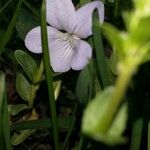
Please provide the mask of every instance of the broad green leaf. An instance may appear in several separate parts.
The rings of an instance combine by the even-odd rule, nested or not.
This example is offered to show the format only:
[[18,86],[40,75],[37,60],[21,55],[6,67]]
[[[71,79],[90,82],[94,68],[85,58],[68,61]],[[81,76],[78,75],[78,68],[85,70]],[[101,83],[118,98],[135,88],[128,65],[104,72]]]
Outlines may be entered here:
[[[111,87],[106,89],[102,92],[92,101],[89,104],[85,110],[82,122],[82,132],[87,135],[95,139],[96,140],[106,143],[110,145],[114,145],[116,144],[125,142],[125,138],[122,137],[122,133],[124,132],[126,126],[127,116],[127,105],[125,104],[122,105],[118,111],[118,112],[115,117],[112,116],[111,114],[111,110],[110,106],[111,102],[111,97],[115,88]],[[103,122],[103,120],[108,120],[106,119],[110,117],[113,117],[111,120],[113,121],[109,124],[108,130],[104,132],[103,130],[102,130],[105,125]],[[107,112],[107,116],[106,118],[106,114]],[[105,115],[105,119],[104,117]]]
[[24,75],[20,73],[20,74],[17,75],[16,82],[16,88],[19,94],[22,98],[24,100],[28,102],[30,101],[30,93],[32,92],[31,89],[32,88],[30,84],[27,79],[23,76]]
[[35,27],[39,26],[40,24],[40,20],[37,20],[40,18],[35,17],[33,14],[29,13],[30,12],[24,9],[23,8],[20,12],[18,19],[16,23],[16,28],[20,37],[24,40],[26,35],[29,31]]
[[150,6],[150,1],[148,0],[134,0],[134,3],[137,11],[139,11],[139,15],[150,15],[150,8],[149,10]]
[[138,24],[136,28],[132,29],[131,30],[131,38],[139,44],[141,43],[142,44],[146,42],[150,39],[150,33],[149,35],[150,29],[149,30],[150,22],[150,16],[146,17],[143,17]]
[[15,145],[13,146],[21,144],[24,140],[25,140],[32,134],[37,130],[31,129],[33,130],[29,129],[28,130],[20,131],[20,133],[14,133],[14,135],[12,137],[11,141],[12,145]]
[[30,107],[25,104],[18,104],[14,105],[9,105],[9,111],[11,115],[16,115],[22,111],[23,111],[30,108]]
[[26,73],[29,78],[32,82],[33,84],[34,80],[34,79],[38,69],[38,66],[36,62],[30,55],[25,52],[21,50],[16,50],[14,54],[16,58],[16,59]]
[[91,98],[92,97],[94,96],[92,96],[95,92],[94,85],[93,85],[95,78],[95,73],[93,69],[92,65],[93,67],[92,63],[91,66],[92,68],[90,69],[88,65],[84,70],[83,70],[80,72],[77,83],[76,88],[76,94],[78,101],[79,99],[80,104],[84,105],[85,106]]

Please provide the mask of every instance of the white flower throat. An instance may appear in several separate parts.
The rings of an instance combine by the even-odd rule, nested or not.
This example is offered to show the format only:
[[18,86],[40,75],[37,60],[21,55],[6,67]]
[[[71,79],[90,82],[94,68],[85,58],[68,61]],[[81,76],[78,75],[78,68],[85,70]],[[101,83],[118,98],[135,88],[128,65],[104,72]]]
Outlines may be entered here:
[[68,33],[62,33],[61,36],[61,38],[65,43],[70,45],[72,49],[73,48],[74,48],[77,41],[77,40],[81,39],[76,36],[72,34]]

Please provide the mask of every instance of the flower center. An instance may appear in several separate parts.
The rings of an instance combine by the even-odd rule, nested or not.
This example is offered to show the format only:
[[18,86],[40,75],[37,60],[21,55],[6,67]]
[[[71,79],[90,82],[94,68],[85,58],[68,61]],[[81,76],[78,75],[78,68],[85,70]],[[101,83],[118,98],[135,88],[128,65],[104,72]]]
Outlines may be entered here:
[[69,43],[72,48],[76,47],[75,46],[75,43],[77,39],[80,39],[74,35],[67,33],[63,33],[63,36],[62,37],[64,42]]

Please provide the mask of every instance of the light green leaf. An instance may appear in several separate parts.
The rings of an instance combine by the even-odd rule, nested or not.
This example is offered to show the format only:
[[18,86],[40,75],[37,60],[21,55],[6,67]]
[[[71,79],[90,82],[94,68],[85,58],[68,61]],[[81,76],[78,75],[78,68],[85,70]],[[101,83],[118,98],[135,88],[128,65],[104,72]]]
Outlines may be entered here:
[[110,58],[108,60],[107,58],[107,63],[111,70],[114,75],[118,75],[117,64],[118,64],[119,56],[117,55],[119,55],[117,51],[116,51],[114,48]]
[[20,131],[20,133],[14,133],[14,135],[12,137],[11,141],[12,145],[15,145],[13,146],[21,144],[24,140],[25,140],[32,134],[37,130],[31,129],[33,130],[29,129],[27,130]]
[[102,29],[104,34],[105,35],[112,46],[114,48],[115,48],[119,55],[119,59],[120,58],[124,55],[123,49],[124,51],[124,47],[123,43],[124,45],[123,41],[122,36],[117,28],[112,25],[108,24],[109,23],[105,23],[102,25]]
[[24,75],[20,73],[17,75],[16,82],[16,88],[19,94],[22,98],[24,100],[28,102],[29,102],[30,98],[31,86],[27,79],[23,76]]
[[146,40],[149,40],[150,36],[149,32],[150,32],[149,28],[150,24],[150,16],[146,17],[143,17],[139,22],[136,28],[133,29],[132,27],[131,32],[131,38],[135,41],[139,43],[137,44],[141,43],[142,44],[148,41]]
[[9,111],[11,115],[16,115],[22,111],[23,111],[30,108],[30,107],[25,104],[18,104],[14,105],[9,105]]
[[21,50],[16,50],[14,54],[16,58],[16,59],[21,66],[24,70],[25,71],[29,78],[32,82],[33,84],[34,80],[34,79],[38,69],[38,66],[36,62],[30,55],[25,52]]
[[[109,110],[111,102],[111,97],[115,88],[111,87],[105,90],[100,94],[92,101],[89,104],[86,109],[84,113],[82,125],[82,131],[87,135],[95,139],[96,140],[112,145],[125,142],[125,138],[122,137],[122,134],[125,129],[126,125],[127,117],[127,106],[126,104],[122,105],[118,111],[118,112],[115,117],[112,116],[111,113],[111,109]],[[111,120],[113,121],[110,123],[108,128],[106,132],[102,130],[105,125],[103,121],[111,117],[113,117]],[[107,112],[107,117],[105,116],[106,112]]]

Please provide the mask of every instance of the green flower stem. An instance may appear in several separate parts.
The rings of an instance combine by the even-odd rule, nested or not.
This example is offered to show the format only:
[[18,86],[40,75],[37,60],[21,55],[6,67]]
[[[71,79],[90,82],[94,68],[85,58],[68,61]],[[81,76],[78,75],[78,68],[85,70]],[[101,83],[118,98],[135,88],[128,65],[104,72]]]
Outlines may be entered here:
[[42,59],[38,70],[35,76],[34,82],[36,83],[40,81],[41,81],[42,76],[44,71],[44,66],[43,61]]
[[60,149],[59,140],[59,136],[58,127],[56,111],[56,107],[54,93],[53,83],[52,76],[52,72],[50,68],[51,65],[50,64],[49,50],[48,43],[47,31],[46,16],[46,4],[45,0],[43,0],[41,12],[41,17],[42,25],[41,23],[42,34],[41,32],[42,39],[42,43],[43,53],[44,63],[46,79],[47,83],[49,96],[50,104],[51,117],[52,123],[52,127],[54,142],[55,148],[53,149],[58,150]]
[[29,106],[32,107],[33,105],[34,100],[36,96],[36,93],[39,88],[39,84],[37,84],[41,81],[44,70],[43,60],[42,59],[39,67],[39,68],[36,73],[35,76],[34,83],[36,84],[32,84],[31,87],[30,97],[29,100],[30,98],[29,102]]
[[[101,123],[101,127],[100,125],[99,130],[101,133],[106,133],[108,128],[109,128],[110,125],[113,120],[114,117],[117,112],[118,109],[123,99],[125,93],[128,87],[130,81],[137,68],[138,64],[137,62],[132,59],[132,61],[127,61],[129,60],[128,58],[126,62],[126,60],[124,61],[125,63],[123,65],[117,80],[116,83],[114,92],[112,96],[111,101],[108,107],[108,111],[106,111],[106,113],[103,117],[103,119]],[[109,111],[109,116],[108,114]]]

